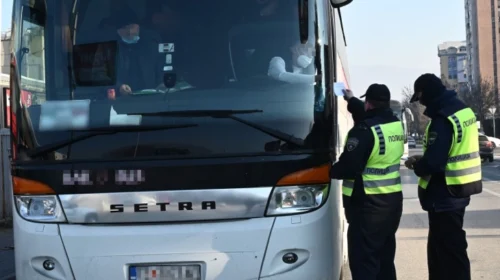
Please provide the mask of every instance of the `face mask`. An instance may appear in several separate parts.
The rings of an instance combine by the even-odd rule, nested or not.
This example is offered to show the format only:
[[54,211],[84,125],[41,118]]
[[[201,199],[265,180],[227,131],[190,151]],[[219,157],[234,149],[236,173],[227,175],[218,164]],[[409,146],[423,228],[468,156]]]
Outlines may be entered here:
[[126,43],[127,44],[134,44],[138,42],[140,38],[137,34],[136,36],[135,36],[131,39],[127,39],[123,37],[122,36],[122,41]]
[[309,57],[305,55],[300,55],[297,59],[297,61],[296,62],[299,67],[304,68],[308,67],[311,63],[312,63],[313,59],[312,57]]

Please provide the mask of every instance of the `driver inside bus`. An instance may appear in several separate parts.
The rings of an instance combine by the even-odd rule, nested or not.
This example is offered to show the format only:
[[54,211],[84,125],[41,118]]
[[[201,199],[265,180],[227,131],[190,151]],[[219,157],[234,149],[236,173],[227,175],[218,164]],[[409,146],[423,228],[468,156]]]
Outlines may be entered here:
[[111,21],[116,29],[116,33],[118,44],[117,71],[117,91],[122,95],[128,95],[135,91],[161,87],[162,83],[162,66],[158,51],[158,43],[152,38],[141,32],[139,20],[133,11],[125,10],[117,13]]

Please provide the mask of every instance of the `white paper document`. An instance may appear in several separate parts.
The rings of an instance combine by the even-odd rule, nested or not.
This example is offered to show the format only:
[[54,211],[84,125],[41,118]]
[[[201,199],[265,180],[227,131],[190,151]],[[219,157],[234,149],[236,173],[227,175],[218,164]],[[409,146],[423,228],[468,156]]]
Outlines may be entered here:
[[117,114],[117,113],[112,106],[111,108],[110,115],[110,126],[129,125],[140,125],[142,117],[141,116],[133,115],[130,116],[125,114]]
[[344,96],[343,90],[347,89],[346,88],[344,83],[342,82],[338,82],[334,83],[334,94],[337,96]]

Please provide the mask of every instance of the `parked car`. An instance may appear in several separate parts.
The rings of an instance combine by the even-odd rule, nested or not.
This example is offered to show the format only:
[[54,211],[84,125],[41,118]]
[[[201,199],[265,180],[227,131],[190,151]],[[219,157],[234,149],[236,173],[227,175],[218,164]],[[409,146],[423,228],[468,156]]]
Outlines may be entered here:
[[489,162],[493,162],[494,158],[494,149],[493,142],[489,140],[487,136],[483,135],[479,135],[480,156],[482,160],[484,160],[489,159]]
[[493,144],[494,148],[500,147],[500,139],[494,137],[488,136],[487,137]]
[[412,137],[408,137],[408,147],[411,148],[416,148],[416,142],[414,138]]
[[491,141],[494,147],[495,148],[500,147],[500,140],[499,138],[491,137],[493,136],[488,136],[483,132],[479,132],[479,135],[482,135],[487,137],[489,141]]

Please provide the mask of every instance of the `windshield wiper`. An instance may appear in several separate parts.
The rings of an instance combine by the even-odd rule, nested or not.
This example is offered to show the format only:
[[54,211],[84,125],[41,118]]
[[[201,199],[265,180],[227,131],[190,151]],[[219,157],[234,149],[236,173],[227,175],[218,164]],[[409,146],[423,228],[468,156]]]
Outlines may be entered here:
[[233,115],[240,114],[245,114],[260,113],[264,110],[182,110],[180,111],[169,111],[155,112],[133,113],[126,115],[154,116],[165,116],[188,117],[202,117],[225,118],[229,118],[244,124],[260,131],[278,139],[288,144],[294,145],[298,147],[304,147],[304,140],[294,137],[294,136],[275,129],[242,119]]
[[128,115],[152,116],[168,116],[189,117],[204,117],[223,118],[227,118],[232,115],[239,114],[245,114],[262,113],[264,110],[183,110],[179,111],[169,111],[151,112],[125,113]]
[[121,126],[99,127],[90,128],[86,130],[72,130],[72,132],[88,132],[85,134],[81,135],[65,140],[41,146],[27,151],[27,155],[30,157],[37,157],[57,150],[61,148],[86,139],[96,136],[103,135],[107,135],[114,134],[122,132],[135,132],[148,131],[163,130],[195,127],[199,124],[180,124],[178,125],[165,125],[143,126]]

